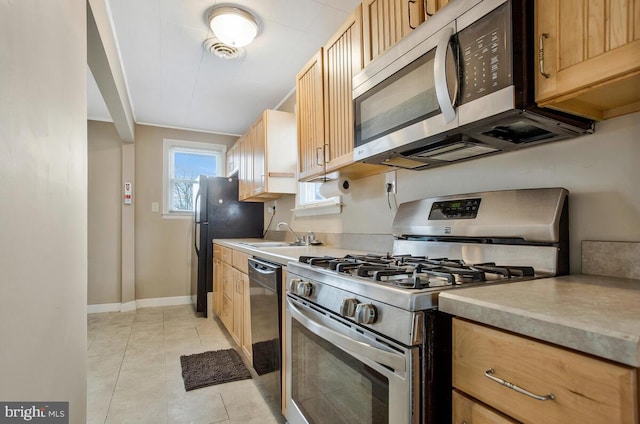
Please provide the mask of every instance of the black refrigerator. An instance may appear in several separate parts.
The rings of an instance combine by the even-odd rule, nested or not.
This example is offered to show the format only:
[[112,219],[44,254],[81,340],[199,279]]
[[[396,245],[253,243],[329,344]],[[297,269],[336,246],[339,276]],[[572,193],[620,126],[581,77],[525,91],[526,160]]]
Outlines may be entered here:
[[196,312],[203,312],[207,317],[207,293],[213,291],[213,239],[228,238],[262,238],[264,223],[264,208],[263,203],[248,202],[239,202],[238,197],[239,182],[237,178],[215,177],[200,175],[198,190],[195,197],[194,222],[193,226],[194,236],[194,249],[192,253],[192,265],[191,294],[195,301]]

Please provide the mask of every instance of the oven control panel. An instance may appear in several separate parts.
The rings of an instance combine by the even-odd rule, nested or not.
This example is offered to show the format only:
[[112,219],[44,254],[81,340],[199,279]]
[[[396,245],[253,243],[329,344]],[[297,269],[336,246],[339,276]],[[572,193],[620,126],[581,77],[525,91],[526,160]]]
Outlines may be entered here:
[[476,219],[481,202],[481,198],[473,198],[471,199],[467,199],[443,201],[437,201],[433,203],[429,215],[429,220],[467,219]]

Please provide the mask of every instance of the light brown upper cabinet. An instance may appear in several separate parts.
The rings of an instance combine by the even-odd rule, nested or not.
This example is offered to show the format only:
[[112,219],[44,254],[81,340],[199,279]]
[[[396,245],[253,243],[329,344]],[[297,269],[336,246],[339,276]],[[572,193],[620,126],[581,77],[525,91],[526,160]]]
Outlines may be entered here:
[[239,143],[235,143],[226,153],[226,173],[227,177],[231,177],[233,175],[238,173],[239,167]]
[[354,178],[378,173],[389,169],[381,166],[353,163],[354,125],[352,91],[352,77],[363,68],[362,45],[362,10],[359,6],[322,48],[298,74],[296,83],[298,115],[299,175],[300,181],[311,181],[328,173],[339,170],[340,174]]
[[270,110],[265,110],[244,135],[238,140],[240,157],[239,162],[239,199],[249,201],[265,201],[279,197],[284,194],[293,194],[297,192],[296,169],[297,150],[296,137],[296,119],[293,113]]
[[365,66],[382,53],[432,16],[449,2],[449,0],[363,0],[362,4],[363,10],[363,57]]
[[449,0],[424,0],[423,5],[424,3],[424,9],[425,17],[427,20],[451,1]]
[[326,172],[331,172],[353,162],[354,125],[352,91],[352,76],[363,68],[362,49],[362,17],[361,8],[357,7],[348,19],[328,41],[323,49],[324,103],[325,129],[325,152]]
[[[423,0],[363,0],[362,4],[363,10],[363,34],[364,62],[365,66],[382,53],[413,30],[425,20],[425,5],[430,2]],[[437,3],[437,0],[431,2]]]
[[536,100],[539,105],[553,108],[598,120],[609,118],[640,110],[640,0],[536,0],[536,37],[534,41],[539,49],[539,62],[536,67]]
[[322,50],[320,50],[302,69],[296,76],[297,128],[299,156],[299,180],[306,180],[324,173],[324,121],[323,98],[323,81]]

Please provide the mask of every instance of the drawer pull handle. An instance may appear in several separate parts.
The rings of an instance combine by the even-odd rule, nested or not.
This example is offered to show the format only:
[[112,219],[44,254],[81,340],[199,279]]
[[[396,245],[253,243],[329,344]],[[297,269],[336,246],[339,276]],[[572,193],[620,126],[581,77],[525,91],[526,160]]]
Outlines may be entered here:
[[526,390],[516,385],[501,379],[494,376],[495,370],[491,368],[484,372],[485,376],[495,382],[516,391],[517,392],[531,397],[537,400],[543,401],[556,399],[552,392],[544,396],[537,395]]

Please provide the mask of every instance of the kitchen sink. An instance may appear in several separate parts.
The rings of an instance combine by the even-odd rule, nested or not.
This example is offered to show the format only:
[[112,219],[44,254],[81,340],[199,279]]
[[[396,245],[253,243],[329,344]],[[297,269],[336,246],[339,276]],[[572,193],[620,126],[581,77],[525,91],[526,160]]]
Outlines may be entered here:
[[240,242],[240,244],[248,245],[249,246],[258,248],[261,247],[265,248],[268,247],[278,247],[291,246],[291,244],[287,242],[275,241],[260,241],[256,242]]

